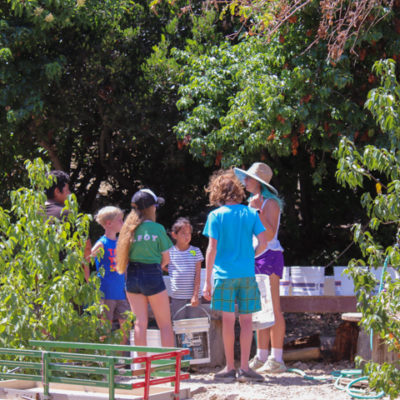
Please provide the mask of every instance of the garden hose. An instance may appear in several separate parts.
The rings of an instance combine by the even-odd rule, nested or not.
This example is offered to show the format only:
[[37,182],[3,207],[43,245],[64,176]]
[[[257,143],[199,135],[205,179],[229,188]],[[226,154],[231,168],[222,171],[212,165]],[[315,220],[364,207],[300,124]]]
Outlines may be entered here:
[[[389,259],[389,255],[387,256],[386,256],[383,267],[382,272],[380,279],[380,282],[378,290],[378,295],[382,292],[384,284],[384,276],[386,272]],[[374,332],[371,328],[370,333],[370,346],[371,352],[373,349],[373,340]],[[397,245],[396,243],[395,247]]]
[[[297,374],[308,380],[322,381],[326,381],[330,380],[335,379],[334,387],[338,389],[346,391],[351,397],[359,399],[380,399],[385,395],[384,391],[377,394],[367,394],[365,390],[357,389],[351,387],[358,382],[369,379],[365,376],[361,376],[363,370],[359,369],[353,369],[333,371],[330,376],[326,377],[317,377],[308,375],[300,369],[296,368],[289,368],[286,372],[292,372]],[[346,386],[340,384],[340,380],[343,378],[354,379],[349,382]]]
[[321,381],[333,379],[330,377],[316,377],[308,375],[302,370],[297,368],[290,368],[286,371],[288,372],[292,372],[297,374],[303,377],[304,379],[309,380],[316,380]]
[[348,394],[354,398],[359,399],[379,399],[383,397],[384,397],[385,393],[383,391],[377,394],[373,394],[367,395],[364,390],[354,389],[352,389],[352,386],[358,382],[365,380],[369,380],[367,376],[363,376],[356,379],[355,379],[348,384],[345,389]]

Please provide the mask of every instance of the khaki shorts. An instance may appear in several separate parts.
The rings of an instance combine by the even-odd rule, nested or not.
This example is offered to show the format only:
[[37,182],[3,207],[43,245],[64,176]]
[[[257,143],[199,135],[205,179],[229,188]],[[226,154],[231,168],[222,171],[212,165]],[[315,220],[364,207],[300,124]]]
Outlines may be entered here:
[[106,318],[111,322],[116,319],[121,320],[125,320],[126,318],[123,314],[124,312],[129,311],[130,311],[130,306],[127,300],[118,300],[102,299],[102,304],[103,304],[107,306],[109,308],[104,310]]

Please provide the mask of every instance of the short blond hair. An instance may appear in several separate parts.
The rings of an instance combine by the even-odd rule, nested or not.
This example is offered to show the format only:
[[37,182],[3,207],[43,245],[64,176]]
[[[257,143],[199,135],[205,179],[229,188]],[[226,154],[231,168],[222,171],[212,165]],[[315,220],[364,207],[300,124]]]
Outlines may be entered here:
[[209,198],[210,204],[216,206],[220,206],[232,202],[240,203],[244,200],[245,196],[244,188],[232,169],[228,170],[220,170],[215,172],[210,178],[209,184],[206,188],[206,192],[209,194]]
[[100,209],[95,216],[95,219],[97,223],[104,227],[106,221],[110,221],[115,219],[117,217],[122,215],[123,217],[123,212],[120,208],[113,206],[107,206]]

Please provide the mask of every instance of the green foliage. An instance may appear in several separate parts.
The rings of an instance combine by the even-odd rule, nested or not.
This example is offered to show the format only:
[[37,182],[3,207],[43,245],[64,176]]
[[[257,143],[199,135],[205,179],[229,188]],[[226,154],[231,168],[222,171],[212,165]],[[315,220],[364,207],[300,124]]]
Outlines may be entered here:
[[[296,14],[296,23],[287,24],[277,35],[267,42],[264,38],[243,34],[238,42],[223,41],[206,47],[195,37],[187,41],[184,48],[172,47],[170,57],[165,46],[162,54],[163,64],[169,64],[175,59],[175,71],[181,66],[181,75],[174,75],[179,86],[177,106],[184,118],[173,128],[179,139],[189,143],[190,152],[207,166],[218,165],[227,166],[245,164],[260,157],[263,152],[273,158],[295,156],[302,154],[309,159],[314,184],[321,184],[326,172],[327,157],[338,144],[341,136],[353,137],[356,132],[367,129],[372,140],[375,135],[373,122],[363,110],[360,95],[358,74],[350,57],[346,55],[336,64],[327,62],[324,43],[314,46],[311,51],[304,51],[312,42],[311,32],[316,29],[315,19],[317,11],[314,5],[310,5],[301,13]],[[234,9],[238,4],[229,2]],[[252,4],[254,13],[257,6]]]
[[[336,64],[327,60],[327,43],[322,41],[313,45],[320,16],[318,3],[311,3],[298,12],[268,41],[247,29],[240,18],[231,17],[228,8],[218,23],[214,23],[216,31],[224,34],[225,38],[214,43],[211,33],[198,39],[193,35],[185,41],[175,42],[172,37],[166,37],[155,50],[149,70],[158,92],[167,95],[170,99],[177,95],[177,104],[181,120],[172,128],[178,139],[178,146],[188,149],[195,158],[210,168],[227,167],[234,165],[248,167],[253,161],[267,161],[274,169],[273,184],[277,186],[286,203],[280,237],[285,246],[287,263],[312,263],[347,262],[349,257],[359,255],[354,245],[341,261],[333,259],[352,240],[347,228],[353,222],[362,220],[363,216],[358,199],[360,186],[349,190],[339,187],[334,177],[337,161],[332,155],[343,137],[354,141],[357,148],[370,144],[386,145],[388,138],[381,134],[374,120],[364,107],[369,90],[376,86],[376,76],[364,72],[370,71],[375,60],[386,54],[397,54],[400,48],[393,22],[398,10],[388,19],[375,26],[374,30],[360,37],[355,47],[360,57],[346,52]],[[209,38],[206,46],[203,38]]]
[[[349,264],[349,272],[354,279],[357,294],[358,306],[363,315],[362,323],[367,330],[371,329],[383,339],[389,350],[400,354],[400,279],[391,280],[387,273],[384,279],[385,285],[383,291],[377,294],[376,289],[378,283],[371,272],[371,268],[383,265],[385,260],[400,274],[400,207],[399,203],[400,189],[399,175],[400,169],[400,133],[399,124],[400,102],[400,86],[396,77],[394,60],[381,60],[374,65],[374,69],[380,77],[380,86],[369,93],[366,105],[378,123],[389,144],[388,148],[370,145],[359,150],[349,139],[343,139],[337,152],[338,160],[337,178],[340,183],[348,185],[353,188],[359,187],[364,191],[361,197],[361,203],[369,219],[368,226],[363,227],[358,224],[354,226],[354,240],[361,250],[363,258],[358,260],[354,259]],[[396,365],[380,365],[370,361],[364,368],[372,387],[377,390],[382,390],[393,399],[400,395],[400,371]],[[358,268],[367,264],[370,268]]]
[[84,258],[84,246],[87,239],[90,216],[78,212],[76,197],[71,194],[65,206],[69,212],[67,220],[63,223],[55,219],[47,220],[44,210],[46,197],[43,189],[50,186],[51,182],[44,174],[50,169],[39,158],[32,162],[26,161],[26,167],[29,175],[30,185],[11,192],[11,210],[0,208],[0,340],[2,346],[26,346],[29,339],[42,339],[80,341],[97,341],[104,327],[99,317],[101,312],[99,282],[94,273],[87,284],[85,280],[82,265]]

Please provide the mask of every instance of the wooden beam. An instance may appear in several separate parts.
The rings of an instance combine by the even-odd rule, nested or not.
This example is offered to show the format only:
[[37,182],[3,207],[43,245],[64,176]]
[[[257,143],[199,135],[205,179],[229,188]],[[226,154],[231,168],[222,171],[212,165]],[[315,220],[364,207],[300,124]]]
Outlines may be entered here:
[[357,311],[356,304],[356,296],[281,296],[280,299],[282,311],[290,313],[308,312],[313,313],[340,313],[355,312]]

